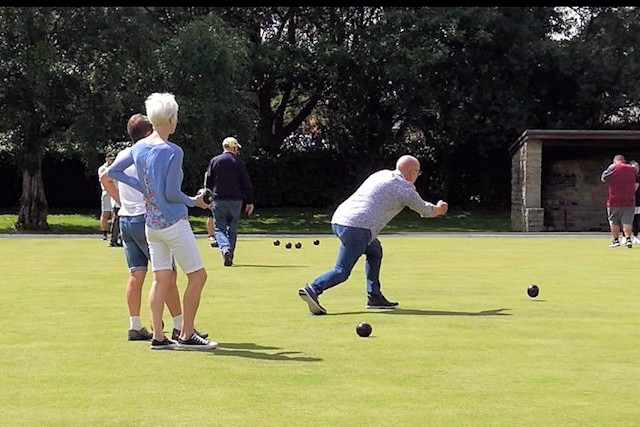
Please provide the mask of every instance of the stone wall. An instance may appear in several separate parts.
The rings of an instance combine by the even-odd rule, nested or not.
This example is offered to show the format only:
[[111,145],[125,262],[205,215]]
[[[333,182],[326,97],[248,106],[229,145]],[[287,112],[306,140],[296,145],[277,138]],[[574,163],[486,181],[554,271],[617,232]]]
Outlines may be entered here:
[[542,206],[544,210],[544,231],[608,231],[609,227],[607,219],[605,202],[607,195],[607,189],[606,184],[600,181],[601,172],[611,163],[612,157],[594,154],[590,157],[582,155],[572,159],[568,154],[551,151],[546,154],[543,162],[542,195]]
[[541,207],[541,179],[542,145],[540,141],[529,140],[526,144],[521,145],[517,151],[512,156],[511,220],[511,231],[521,231],[532,232],[544,230],[544,211]]

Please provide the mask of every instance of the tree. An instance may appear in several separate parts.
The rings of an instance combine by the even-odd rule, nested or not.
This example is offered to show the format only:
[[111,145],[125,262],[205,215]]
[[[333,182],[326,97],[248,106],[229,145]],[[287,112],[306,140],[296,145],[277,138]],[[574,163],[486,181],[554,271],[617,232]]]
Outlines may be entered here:
[[640,9],[633,7],[590,7],[575,9],[581,23],[571,38],[561,40],[552,68],[545,78],[553,84],[553,91],[541,97],[548,114],[548,128],[566,127],[592,129],[613,128],[630,128],[639,121],[640,86],[636,77],[640,71],[640,53],[637,47],[640,42]]
[[247,42],[236,31],[215,15],[199,16],[179,30],[154,55],[161,73],[158,77],[158,86],[175,94],[180,106],[179,121],[175,139],[185,150],[185,170],[190,171],[185,176],[184,188],[195,190],[202,186],[202,177],[210,158],[221,151],[221,140],[230,135],[235,135],[243,146],[243,151],[250,154],[255,136],[255,112],[251,103],[252,97],[248,90],[248,63]]
[[394,49],[389,52],[389,71],[396,93],[399,129],[406,133],[397,136],[410,142],[421,155],[426,169],[435,171],[436,180],[422,184],[430,192],[440,194],[458,206],[478,204],[504,207],[508,203],[510,175],[508,147],[522,130],[539,121],[535,114],[537,104],[536,89],[531,82],[553,43],[548,35],[555,30],[553,23],[557,13],[550,8],[423,8],[417,9],[387,8],[385,33],[392,37]]
[[98,149],[124,137],[123,118],[131,107],[140,85],[140,70],[145,68],[145,59],[153,44],[153,27],[136,9],[118,8],[6,8],[0,8],[0,55],[5,59],[0,66],[0,76],[4,84],[0,87],[0,132],[6,136],[4,150],[11,152],[22,172],[22,192],[16,228],[30,230],[47,229],[48,206],[41,174],[43,157],[52,151],[68,155],[75,153],[91,153],[95,159]]

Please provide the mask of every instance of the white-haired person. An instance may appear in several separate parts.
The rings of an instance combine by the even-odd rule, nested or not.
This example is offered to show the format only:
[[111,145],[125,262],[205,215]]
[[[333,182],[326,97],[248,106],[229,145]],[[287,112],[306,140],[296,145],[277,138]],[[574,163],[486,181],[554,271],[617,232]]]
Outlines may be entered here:
[[381,244],[377,236],[386,225],[406,207],[426,218],[432,218],[446,213],[449,205],[441,200],[434,204],[422,199],[415,187],[415,182],[421,173],[419,161],[413,156],[403,155],[397,161],[395,170],[381,170],[370,175],[352,195],[340,204],[334,213],[331,222],[333,231],[340,241],[337,258],[334,267],[298,290],[299,297],[307,303],[310,313],[316,315],[326,314],[326,310],[319,303],[318,296],[329,289],[347,280],[353,268],[362,255],[366,255],[365,264],[365,287],[367,295],[366,309],[393,309],[398,306],[397,302],[387,300],[381,291],[380,272],[383,253]]
[[[122,205],[118,216],[124,249],[125,259],[129,272],[125,288],[125,296],[129,317],[128,341],[147,341],[152,339],[153,335],[143,326],[140,315],[142,296],[142,291],[150,259],[149,250],[145,232],[145,217],[146,207],[143,195],[132,187],[114,180],[107,175],[105,170],[104,174],[100,176],[100,180],[109,195]],[[174,268],[172,275],[172,283],[166,295],[166,306],[170,313],[173,321],[172,340],[178,340],[183,320],[179,291],[177,285],[177,272]],[[127,124],[127,132],[132,143],[150,135],[153,131],[153,126],[146,116],[138,113],[131,116]],[[130,176],[136,176],[135,165],[131,165],[124,172]],[[126,156],[131,151],[131,147],[127,147],[115,156]],[[209,334],[195,330],[201,336],[206,339]]]
[[245,204],[245,212],[250,216],[254,211],[252,183],[246,165],[238,155],[238,151],[241,147],[236,138],[227,136],[222,142],[223,152],[211,159],[205,174],[206,187],[213,192],[213,201],[211,205],[214,219],[215,239],[222,254],[224,266],[232,266],[236,248],[238,229],[238,224],[242,214],[242,208]]
[[[189,196],[182,192],[181,187],[184,173],[182,168],[184,153],[181,147],[169,140],[169,136],[174,133],[178,122],[178,105],[172,93],[153,93],[145,100],[146,114],[153,126],[153,133],[135,143],[128,155],[117,158],[106,173],[112,178],[142,192],[146,203],[145,226],[154,280],[149,293],[149,302],[152,320],[153,334],[151,349],[157,350],[178,348],[209,350],[215,348],[217,344],[198,335],[193,327],[207,275],[188,217],[188,207],[208,208],[201,195]],[[174,259],[187,276],[187,283],[183,296],[183,322],[177,342],[167,338],[163,332],[162,317],[167,291],[171,288]],[[138,176],[129,176],[123,171],[133,163]]]

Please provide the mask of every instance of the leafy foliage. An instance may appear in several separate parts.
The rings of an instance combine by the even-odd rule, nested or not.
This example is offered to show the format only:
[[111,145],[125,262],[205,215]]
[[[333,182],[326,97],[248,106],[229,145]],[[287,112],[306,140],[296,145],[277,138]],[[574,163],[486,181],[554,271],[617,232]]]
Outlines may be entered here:
[[[233,133],[242,141],[244,158],[253,170],[275,171],[261,182],[261,192],[279,194],[279,201],[297,193],[299,206],[310,201],[308,187],[321,193],[315,200],[340,199],[375,168],[392,167],[398,155],[408,153],[418,156],[426,173],[417,181],[418,190],[427,197],[441,197],[458,206],[506,208],[510,199],[510,165],[508,147],[527,128],[569,129],[635,128],[639,119],[640,86],[634,77],[640,71],[638,13],[637,7],[430,7],[410,8],[391,6],[297,7],[185,7],[0,8],[0,78],[0,149],[9,154],[26,176],[22,205],[30,222],[39,223],[46,218],[46,198],[38,181],[40,165],[47,156],[80,157],[93,175],[105,151],[117,148],[126,137],[124,124],[130,115],[142,111],[144,98],[152,91],[173,91],[180,104],[180,120],[174,140],[185,147],[185,191],[196,191],[208,159],[219,150],[221,138]],[[304,169],[314,170],[320,159],[336,163],[340,179],[329,183],[319,174],[278,184],[277,176],[294,177]]]

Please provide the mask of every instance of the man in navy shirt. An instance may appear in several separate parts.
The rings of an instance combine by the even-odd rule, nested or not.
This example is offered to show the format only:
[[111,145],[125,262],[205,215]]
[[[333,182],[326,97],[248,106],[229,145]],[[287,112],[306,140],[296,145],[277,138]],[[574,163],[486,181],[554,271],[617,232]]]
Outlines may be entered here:
[[215,237],[224,260],[224,266],[232,266],[236,247],[238,223],[241,217],[243,204],[246,214],[251,215],[254,209],[252,183],[246,165],[238,155],[238,151],[241,147],[236,138],[227,136],[222,143],[223,152],[211,159],[206,172],[206,187],[213,192],[213,201],[211,207],[213,213],[215,225]]

